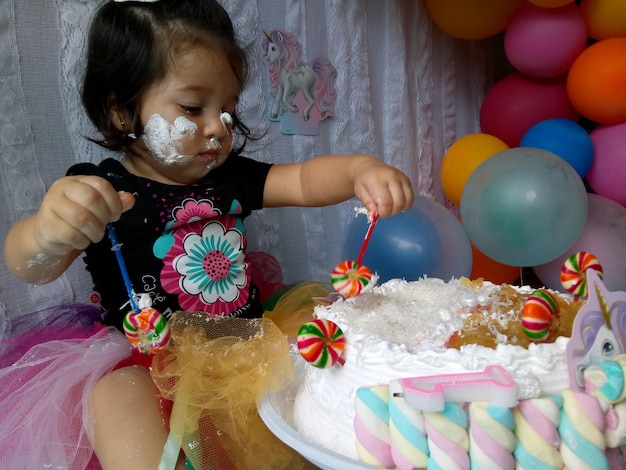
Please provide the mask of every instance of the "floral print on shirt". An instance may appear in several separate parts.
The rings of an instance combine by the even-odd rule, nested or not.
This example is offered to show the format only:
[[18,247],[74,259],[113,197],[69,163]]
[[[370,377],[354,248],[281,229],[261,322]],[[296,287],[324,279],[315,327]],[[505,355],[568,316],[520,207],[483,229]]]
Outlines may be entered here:
[[210,200],[199,200],[187,199],[172,210],[172,219],[167,225],[167,229],[155,243],[153,252],[165,262],[161,274],[161,284],[167,292],[177,295],[181,308],[188,311],[196,311],[200,310],[217,315],[228,315],[247,303],[251,278],[245,256],[245,231],[240,218],[236,216],[240,211],[239,203],[233,203],[229,214],[223,215],[215,208]]

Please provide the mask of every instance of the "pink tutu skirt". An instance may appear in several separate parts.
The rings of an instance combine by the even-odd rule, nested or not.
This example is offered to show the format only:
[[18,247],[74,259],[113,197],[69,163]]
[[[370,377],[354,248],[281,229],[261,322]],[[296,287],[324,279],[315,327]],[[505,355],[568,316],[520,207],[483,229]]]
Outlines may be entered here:
[[131,347],[123,334],[113,328],[106,327],[99,323],[99,308],[85,305],[66,305],[22,316],[13,323],[10,333],[0,340],[0,469],[7,470],[47,468],[75,470],[99,468],[91,442],[92,427],[90,401],[91,390],[97,381],[123,361],[131,358]]

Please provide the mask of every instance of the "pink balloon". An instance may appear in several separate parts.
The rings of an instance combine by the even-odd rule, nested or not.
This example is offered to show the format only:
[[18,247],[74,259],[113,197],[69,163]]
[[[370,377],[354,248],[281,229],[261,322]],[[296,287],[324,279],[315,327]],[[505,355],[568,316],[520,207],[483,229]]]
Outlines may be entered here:
[[594,146],[595,156],[589,171],[586,176],[588,183],[597,194],[604,196],[626,206],[626,123],[612,125],[600,125],[589,134]]
[[482,132],[497,137],[502,140],[510,147],[517,147],[526,131],[535,124],[548,119],[557,118],[563,118],[578,121],[579,115],[572,106],[568,98],[564,77],[549,79],[540,79],[532,78],[516,72],[497,82],[487,93],[483,101],[480,112],[480,124]]
[[557,8],[544,8],[528,3],[518,10],[506,30],[504,40],[504,48],[508,59],[517,70],[531,77],[546,78],[555,77],[567,72],[578,56],[586,48],[587,36],[587,30],[585,20],[578,6],[573,3]]
[[588,215],[585,227],[576,242],[562,255],[554,260],[539,266],[535,266],[533,270],[546,287],[565,292],[560,281],[560,273],[562,265],[568,257],[575,253],[583,251],[595,254],[603,268],[604,275],[603,280],[608,289],[612,291],[626,291],[626,208],[618,203],[604,197],[594,194],[588,194]]

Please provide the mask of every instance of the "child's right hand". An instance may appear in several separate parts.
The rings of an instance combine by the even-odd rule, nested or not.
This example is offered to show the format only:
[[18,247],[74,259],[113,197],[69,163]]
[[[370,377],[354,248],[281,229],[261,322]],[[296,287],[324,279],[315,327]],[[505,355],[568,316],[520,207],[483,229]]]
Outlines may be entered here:
[[129,193],[116,191],[110,183],[104,179],[96,176],[68,176],[57,180],[46,193],[38,212],[17,222],[11,229],[7,235],[4,248],[5,262],[10,272],[23,281],[37,284],[50,282],[63,273],[80,253],[92,242],[98,242],[103,238],[107,223],[118,220],[122,213],[134,205],[134,196]]
[[109,182],[99,176],[66,176],[54,182],[46,194],[33,221],[33,236],[35,242],[43,252],[49,255],[63,256],[74,250],[82,251],[92,242],[99,242],[103,237],[108,223],[119,219],[122,213],[134,206],[134,196],[129,193],[116,191]]

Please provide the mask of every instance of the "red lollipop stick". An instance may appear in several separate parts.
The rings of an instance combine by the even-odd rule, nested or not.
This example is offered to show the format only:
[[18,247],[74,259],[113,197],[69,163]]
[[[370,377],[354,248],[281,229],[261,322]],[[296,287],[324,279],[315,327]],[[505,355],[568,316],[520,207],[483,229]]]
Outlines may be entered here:
[[356,262],[358,266],[361,266],[362,260],[364,256],[365,252],[370,240],[375,226],[378,220],[378,213],[376,212],[373,216],[370,224],[367,231],[359,254]]
[[370,269],[362,265],[362,260],[379,216],[376,212],[373,216],[356,262],[352,261],[344,261],[335,267],[331,276],[331,281],[335,290],[346,297],[351,297],[360,294],[363,290],[371,281],[372,277],[372,273]]

